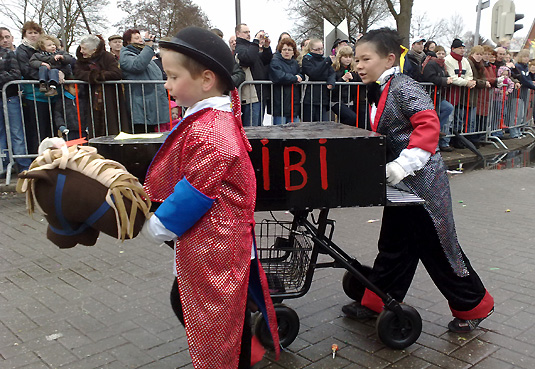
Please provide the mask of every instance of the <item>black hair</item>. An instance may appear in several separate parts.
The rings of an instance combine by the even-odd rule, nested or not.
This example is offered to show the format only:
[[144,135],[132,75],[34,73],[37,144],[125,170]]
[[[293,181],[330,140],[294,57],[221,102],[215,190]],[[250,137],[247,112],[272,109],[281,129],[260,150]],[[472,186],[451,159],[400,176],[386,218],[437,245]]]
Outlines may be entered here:
[[396,62],[393,64],[398,66],[400,57],[402,52],[401,47],[403,41],[402,38],[396,30],[389,28],[382,28],[370,31],[363,36],[358,40],[357,45],[366,43],[368,42],[373,44],[375,48],[377,53],[382,57],[386,57],[392,52],[396,57]]

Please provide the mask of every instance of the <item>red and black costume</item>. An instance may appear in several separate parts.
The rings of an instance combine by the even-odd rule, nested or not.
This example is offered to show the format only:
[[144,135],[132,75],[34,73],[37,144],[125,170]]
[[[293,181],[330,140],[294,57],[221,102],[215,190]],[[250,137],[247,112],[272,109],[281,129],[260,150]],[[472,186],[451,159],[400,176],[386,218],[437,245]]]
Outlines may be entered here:
[[[439,121],[428,94],[410,77],[392,72],[381,75],[381,86],[372,86],[381,89],[376,109],[372,110],[372,129],[386,136],[387,146],[387,162],[395,161],[402,165],[408,174],[399,185],[409,190],[426,201],[423,206],[385,207],[378,246],[379,251],[369,280],[398,301],[404,300],[420,259],[436,285],[449,302],[453,316],[464,320],[468,320],[486,317],[493,309],[494,301],[471,266],[458,241],[453,218],[450,189],[445,166],[440,155],[436,151],[439,135]],[[383,309],[383,300],[367,289],[361,304],[377,312]],[[426,153],[423,157],[413,152]]]

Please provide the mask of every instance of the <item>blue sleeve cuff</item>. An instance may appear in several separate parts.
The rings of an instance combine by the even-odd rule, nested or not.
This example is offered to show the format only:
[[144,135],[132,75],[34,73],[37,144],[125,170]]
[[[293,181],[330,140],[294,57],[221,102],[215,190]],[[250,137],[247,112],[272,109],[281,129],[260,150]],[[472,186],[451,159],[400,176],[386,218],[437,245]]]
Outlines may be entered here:
[[211,207],[215,200],[203,194],[189,183],[185,177],[177,183],[172,194],[160,205],[155,214],[164,226],[179,237],[195,224]]

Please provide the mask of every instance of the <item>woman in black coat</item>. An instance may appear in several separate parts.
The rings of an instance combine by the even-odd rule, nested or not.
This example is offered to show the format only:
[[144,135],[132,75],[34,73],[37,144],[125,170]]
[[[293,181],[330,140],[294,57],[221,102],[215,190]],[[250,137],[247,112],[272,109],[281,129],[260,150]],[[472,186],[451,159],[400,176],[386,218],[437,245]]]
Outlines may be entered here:
[[[296,59],[298,55],[297,47],[295,41],[290,38],[283,38],[279,43],[277,47],[277,52],[274,56],[270,64],[269,77],[273,83],[273,102],[272,106],[273,124],[276,125],[299,121],[301,94],[301,89],[294,84],[301,82],[303,78],[301,74],[300,67]],[[293,117],[292,114],[292,102],[293,104]]]
[[74,73],[76,79],[89,82],[90,86],[84,85],[80,92],[83,120],[87,122],[89,138],[117,134],[122,131],[130,132],[122,85],[102,85],[101,82],[122,80],[122,72],[114,55],[105,50],[105,43],[103,39],[94,35],[87,35],[82,38],[81,43],[76,52],[77,58]]
[[330,115],[328,111],[330,102],[330,92],[334,87],[336,80],[334,69],[332,67],[332,61],[330,57],[323,57],[324,46],[322,41],[318,39],[314,39],[309,42],[309,52],[303,57],[302,64],[302,72],[308,76],[310,81],[324,82],[324,84],[311,84],[307,86],[303,103],[303,121],[330,121]]

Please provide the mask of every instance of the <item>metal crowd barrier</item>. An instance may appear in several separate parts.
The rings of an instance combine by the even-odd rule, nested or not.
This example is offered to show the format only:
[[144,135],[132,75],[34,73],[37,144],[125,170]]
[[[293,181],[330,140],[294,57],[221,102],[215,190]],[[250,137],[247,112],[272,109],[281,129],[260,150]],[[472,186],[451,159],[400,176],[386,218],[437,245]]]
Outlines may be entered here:
[[[170,97],[165,88],[165,101],[161,101],[164,97],[158,95],[156,85],[163,85],[166,81],[132,81],[128,80],[114,81],[92,84],[77,80],[68,80],[57,88],[58,96],[47,97],[38,90],[39,82],[32,80],[19,80],[6,83],[2,90],[3,109],[7,149],[0,150],[0,172],[6,172],[6,184],[10,184],[13,167],[16,163],[18,167],[27,167],[38,154],[38,145],[45,137],[62,136],[68,140],[114,134],[124,131],[131,133],[162,131],[172,129],[173,121],[171,116]],[[10,101],[18,98],[18,106],[9,105],[6,90],[11,85],[17,85],[17,96],[11,97]],[[69,85],[74,87],[69,99],[63,92]],[[135,96],[141,96],[141,110],[136,109]],[[59,120],[66,123],[60,132]],[[135,85],[138,91],[133,91]],[[7,166],[2,163],[7,160]]]
[[[69,80],[64,85],[75,85],[73,97],[75,109],[74,120],[64,132],[58,132],[57,121],[68,119],[67,99],[62,92],[63,85],[58,89],[59,95],[53,98],[42,98],[31,85],[38,86],[38,81],[20,81],[7,82],[3,87],[2,96],[7,148],[0,151],[0,159],[7,159],[7,168],[0,162],[0,172],[6,171],[6,184],[10,183],[13,166],[26,159],[26,163],[36,157],[39,142],[46,137],[62,135],[68,140],[114,134],[123,131],[136,133],[169,130],[173,125],[168,93],[164,110],[150,91],[166,81],[111,81],[92,85],[86,82]],[[243,83],[239,88],[242,104],[244,125],[262,124],[265,112],[271,115],[272,124],[299,121],[335,121],[369,130],[369,110],[367,106],[366,86],[358,82],[337,82],[330,91],[324,82],[305,81],[292,85],[276,85],[269,81],[252,81]],[[532,130],[535,108],[535,91],[523,88],[508,94],[496,88],[480,89],[470,89],[453,86],[442,89],[430,83],[421,83],[422,87],[429,93],[441,120],[441,140],[454,138],[454,130],[466,137],[507,147],[501,139],[504,131],[509,130],[510,135],[526,133],[533,136]],[[20,117],[19,125],[9,120],[16,120],[8,109],[6,90],[10,85],[17,85],[19,99],[17,103]],[[142,123],[133,124],[134,98],[140,92],[132,92],[132,86],[141,86],[142,108]],[[155,107],[156,124],[147,120],[147,112]],[[259,102],[257,111],[246,106],[248,101]],[[284,100],[289,101],[289,109],[285,109]],[[260,118],[253,123],[255,113]],[[12,103],[11,110],[17,110]],[[281,101],[278,107],[276,101]]]

